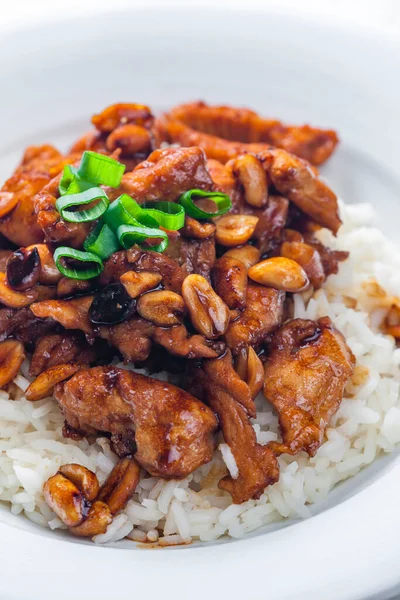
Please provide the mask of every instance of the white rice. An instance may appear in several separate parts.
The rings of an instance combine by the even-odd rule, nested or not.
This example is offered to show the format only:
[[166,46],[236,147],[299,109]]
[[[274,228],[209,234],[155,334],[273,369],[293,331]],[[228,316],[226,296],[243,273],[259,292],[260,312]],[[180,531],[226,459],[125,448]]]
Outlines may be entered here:
[[[378,229],[372,227],[375,217],[372,207],[367,205],[340,206],[344,223],[336,239],[326,230],[320,231],[320,239],[333,248],[351,251],[349,260],[342,264],[338,274],[330,277],[324,287],[312,296],[297,294],[294,299],[294,317],[314,319],[328,315],[345,336],[357,359],[356,373],[348,384],[343,402],[326,433],[326,440],[313,459],[302,453],[294,457],[279,456],[281,473],[279,482],[265,490],[259,500],[251,500],[241,505],[233,505],[230,495],[218,489],[218,480],[229,472],[234,479],[239,474],[233,454],[220,435],[219,446],[212,461],[181,481],[166,481],[143,474],[135,494],[122,514],[117,516],[104,534],[93,538],[96,543],[114,542],[126,537],[134,541],[157,543],[162,546],[184,544],[196,539],[210,541],[225,535],[237,538],[267,524],[286,518],[307,518],[310,514],[309,505],[323,500],[338,482],[354,475],[381,454],[391,452],[400,440],[400,349],[396,349],[394,338],[379,333],[378,326],[387,311],[365,289],[365,283],[375,279],[388,294],[400,297],[400,252]],[[7,393],[0,390],[0,500],[9,503],[13,514],[22,514],[36,524],[56,529],[65,527],[44,502],[42,491],[43,483],[65,463],[77,462],[94,471],[102,483],[117,460],[106,438],[100,438],[92,446],[85,440],[77,442],[62,438],[63,419],[54,399],[49,398],[32,404],[22,397],[28,383],[26,364],[15,381],[20,391],[19,399],[11,401]],[[257,400],[258,414],[253,424],[259,443],[263,444],[280,439],[278,420],[268,403],[260,396]]]

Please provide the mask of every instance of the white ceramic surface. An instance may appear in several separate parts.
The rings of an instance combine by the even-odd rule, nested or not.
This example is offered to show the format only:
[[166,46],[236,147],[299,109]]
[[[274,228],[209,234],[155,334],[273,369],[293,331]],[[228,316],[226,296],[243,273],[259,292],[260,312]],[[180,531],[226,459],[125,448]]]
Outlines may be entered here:
[[[399,183],[400,86],[398,82],[400,47],[396,40],[301,21],[271,13],[151,11],[100,14],[94,18],[69,19],[0,37],[0,85],[1,95],[0,178],[7,176],[27,144],[49,141],[65,147],[88,125],[89,116],[110,102],[131,100],[148,103],[156,109],[166,108],[176,102],[197,98],[250,106],[287,121],[311,123],[337,129],[343,141],[337,153],[323,171],[334,189],[348,202],[371,201],[379,208],[380,224],[389,235],[396,238],[400,220]],[[0,506],[0,598],[22,600],[78,598],[108,599],[117,596],[157,599],[251,598],[312,600],[386,598],[400,581],[400,508],[400,463],[395,456],[377,462],[356,478],[338,487],[314,518],[233,542],[161,551],[136,549],[130,542],[120,549],[77,543],[38,528]]]

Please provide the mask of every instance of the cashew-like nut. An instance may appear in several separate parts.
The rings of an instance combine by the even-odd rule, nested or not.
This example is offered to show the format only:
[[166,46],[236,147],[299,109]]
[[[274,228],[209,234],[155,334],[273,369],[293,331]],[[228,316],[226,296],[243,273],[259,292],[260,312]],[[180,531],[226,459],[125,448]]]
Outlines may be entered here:
[[144,318],[152,322],[158,326],[168,327],[182,323],[185,313],[185,303],[181,295],[168,290],[160,290],[158,291],[149,292],[139,297],[137,305],[137,312]]
[[255,216],[249,215],[232,215],[228,214],[219,218],[216,222],[216,241],[223,246],[232,247],[242,245],[249,241],[253,234],[259,219]]
[[97,497],[100,488],[97,476],[91,471],[82,465],[75,463],[69,463],[71,464],[66,464],[60,467],[59,472],[65,477],[74,483],[77,487],[84,495],[87,501],[92,502]]
[[30,384],[25,393],[26,399],[30,401],[37,401],[51,395],[56,384],[57,384],[71,377],[80,369],[80,365],[75,363],[67,363],[53,366],[39,374],[37,378]]
[[228,256],[236,259],[241,261],[245,265],[247,269],[259,262],[261,254],[260,250],[254,246],[249,245],[246,245],[235,248],[233,248],[225,252],[223,256]]
[[7,340],[0,343],[0,389],[6,385],[16,377],[19,371],[25,357],[23,344],[16,340]]
[[52,252],[51,252],[46,244],[36,244],[26,247],[26,251],[30,251],[36,248],[39,254],[40,258],[40,272],[39,279],[40,283],[48,285],[53,285],[57,283],[62,277],[62,275],[56,266],[54,261]]
[[295,230],[288,228],[283,230],[283,237],[284,241],[289,242],[304,242],[304,240],[303,235],[299,232]]
[[326,278],[320,254],[316,249],[306,243],[294,241],[292,242],[284,242],[281,246],[280,253],[283,257],[291,259],[300,265],[304,270],[314,288],[317,289],[322,285]]
[[27,306],[33,303],[38,298],[38,294],[35,288],[29,289],[22,293],[15,291],[8,286],[6,282],[6,277],[5,273],[0,273],[0,302],[6,306],[12,308],[22,308]]
[[79,525],[70,527],[70,532],[76,536],[85,537],[91,537],[95,535],[103,534],[107,529],[108,525],[112,522],[113,518],[109,507],[103,502],[99,501],[95,501],[90,508],[86,518]]
[[199,239],[206,239],[215,234],[216,228],[215,224],[211,223],[203,223],[193,218],[186,214],[185,219],[185,223],[183,228],[178,231],[183,236],[188,238]]
[[246,382],[250,389],[252,398],[254,399],[262,389],[264,381],[264,368],[262,363],[255,351],[250,345],[241,349],[235,360],[235,368],[240,378]]
[[98,500],[105,502],[109,507],[113,516],[124,508],[132,496],[139,482],[140,468],[134,458],[130,456],[126,456],[118,461],[102,486],[98,495]]
[[240,156],[232,161],[232,171],[237,176],[238,180],[243,187],[246,202],[252,206],[260,208],[265,206],[268,202],[268,186],[267,175],[264,169],[258,160],[250,154]]
[[74,483],[60,473],[49,478],[44,485],[44,496],[45,500],[50,507],[64,523],[69,527],[74,527],[80,525],[83,521],[87,513],[88,507],[87,502],[82,493]]
[[155,288],[161,283],[162,277],[159,273],[147,271],[136,272],[134,271],[129,271],[120,276],[120,281],[124,286],[126,291],[131,298],[136,298],[142,294]]
[[231,309],[244,309],[246,304],[247,280],[247,270],[243,262],[235,258],[227,256],[223,256],[217,260],[212,270],[212,278],[215,291],[227,305]]
[[120,148],[122,156],[134,155],[138,153],[145,153],[151,151],[151,137],[148,130],[141,126],[133,124],[127,124],[119,126],[110,133],[107,139],[106,144],[107,149],[112,152]]
[[251,267],[248,272],[248,276],[254,281],[265,286],[288,292],[298,292],[303,291],[309,287],[309,280],[303,268],[296,262],[290,259],[282,257],[273,257],[264,260]]
[[230,316],[229,308],[216,293],[205,278],[197,274],[193,274],[186,277],[182,286],[182,294],[191,317],[192,323],[196,330],[204,335],[208,338],[216,338],[224,334],[228,327]]

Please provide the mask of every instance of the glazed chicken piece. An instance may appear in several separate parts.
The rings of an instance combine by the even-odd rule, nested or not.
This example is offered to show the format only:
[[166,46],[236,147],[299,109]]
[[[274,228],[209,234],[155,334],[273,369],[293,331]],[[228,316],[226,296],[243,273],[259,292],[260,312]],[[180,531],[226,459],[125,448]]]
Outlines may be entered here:
[[80,334],[76,333],[65,332],[61,334],[46,335],[37,341],[33,355],[31,359],[30,368],[29,372],[31,376],[36,376],[51,367],[67,363],[90,364],[96,359],[96,349],[88,345],[84,337]]
[[108,190],[110,199],[114,199],[122,193],[126,193],[134,198],[139,202],[160,200],[171,201],[176,201],[181,194],[193,188],[205,190],[212,190],[212,181],[207,169],[206,156],[201,148],[190,147],[192,148],[169,148],[157,150],[150,154],[146,161],[141,162],[134,170],[123,175],[121,185],[117,190]]
[[238,354],[241,349],[247,346],[251,346],[257,350],[282,323],[284,312],[285,293],[277,290],[259,285],[251,284],[247,286],[246,306],[240,315],[238,319],[230,323],[225,335],[225,339],[228,346],[232,351],[234,355]]
[[241,200],[232,208],[232,213],[247,214],[255,216],[259,219],[254,232],[253,236],[257,246],[262,254],[269,252],[278,244],[281,239],[283,230],[287,222],[288,216],[289,201],[285,197],[274,195],[270,195],[267,206],[263,208],[257,208],[252,206]]
[[321,164],[329,158],[338,143],[338,138],[335,132],[331,130],[322,130],[305,125],[301,126],[287,126],[276,120],[262,118],[255,112],[249,109],[224,106],[210,106],[200,101],[178,106],[172,109],[168,115],[169,119],[179,121],[196,130],[229,140],[248,143],[266,143],[286,150],[317,165]]
[[110,433],[112,440],[116,440],[120,455],[129,454],[131,449],[136,448],[135,458],[151,475],[166,478],[183,478],[200,466],[210,461],[214,450],[213,433],[217,426],[216,418],[209,408],[188,393],[172,385],[129,371],[113,367],[97,367],[80,371],[65,383],[57,385],[55,395],[69,427],[82,432],[91,433],[96,431]]
[[0,342],[7,338],[12,337],[20,341],[26,346],[30,347],[35,344],[37,340],[43,336],[56,331],[60,326],[50,319],[42,319],[35,316],[29,307],[20,309],[0,308]]
[[186,274],[198,274],[208,279],[210,278],[210,272],[214,265],[216,260],[215,237],[213,236],[206,239],[197,240],[195,239],[187,239],[178,234],[171,239],[167,250],[169,255],[175,259]]
[[333,325],[328,316],[315,321],[297,319],[288,322],[275,334],[269,348],[270,352],[265,367],[264,394],[278,412],[282,433],[283,443],[271,442],[270,446],[276,453],[288,453],[293,455],[303,450],[313,457],[323,440],[325,430],[332,416],[338,409],[342,400],[344,387],[354,371],[355,359],[343,336]]
[[34,208],[34,196],[58,174],[62,171],[64,165],[74,160],[74,157],[65,157],[57,150],[52,145],[31,146],[26,150],[21,163],[15,171],[12,177],[5,182],[0,192],[0,231],[5,237],[19,246],[28,246],[43,240],[43,232],[37,222],[37,218]]
[[242,381],[233,368],[231,355],[229,350],[222,358],[204,361],[202,370],[198,370],[195,374],[195,384],[200,385],[203,391],[205,399],[212,409],[217,413],[225,441],[229,446],[234,456],[238,469],[238,475],[236,479],[231,476],[224,477],[219,483],[219,487],[232,495],[233,502],[239,504],[253,498],[258,498],[266,487],[276,482],[279,477],[279,468],[275,454],[266,446],[262,446],[257,443],[256,435],[249,421],[249,416],[254,416],[255,410],[249,387]]

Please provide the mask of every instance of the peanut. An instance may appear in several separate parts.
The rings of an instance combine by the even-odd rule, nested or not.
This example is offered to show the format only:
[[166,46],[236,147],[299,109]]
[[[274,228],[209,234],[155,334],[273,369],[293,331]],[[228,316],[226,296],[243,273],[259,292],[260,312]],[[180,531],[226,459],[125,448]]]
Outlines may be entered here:
[[22,308],[34,303],[38,296],[36,289],[32,288],[27,290],[24,293],[15,291],[8,286],[6,282],[6,276],[4,273],[0,273],[0,302],[6,306],[12,308]]
[[13,380],[17,375],[25,357],[23,344],[21,342],[14,340],[7,340],[0,343],[0,388],[2,388]]
[[73,375],[80,369],[80,365],[73,363],[67,363],[53,366],[39,374],[39,375],[29,386],[25,394],[26,399],[30,401],[37,401],[51,395],[56,384],[61,382],[69,378]]
[[216,293],[205,278],[197,274],[193,274],[186,277],[182,286],[182,294],[191,317],[192,323],[196,330],[204,335],[208,338],[216,338],[224,334],[229,324],[230,314],[228,306],[223,301]]
[[309,280],[303,268],[296,262],[290,259],[282,257],[273,257],[262,261],[250,268],[247,275],[254,281],[265,286],[288,292],[298,292],[303,291],[309,287]]
[[246,304],[247,278],[247,271],[245,265],[239,260],[228,256],[224,256],[217,260],[212,270],[212,278],[215,291],[227,305],[231,309],[243,309]]
[[242,245],[249,241],[253,234],[259,219],[257,217],[249,215],[224,215],[216,221],[216,241],[223,246],[232,247]]
[[106,146],[111,153],[117,149],[121,149],[122,156],[127,156],[139,153],[148,153],[151,149],[151,137],[149,131],[143,127],[133,124],[125,124],[118,127],[111,132],[107,139]]
[[83,495],[74,483],[60,473],[49,478],[44,485],[44,496],[45,500],[50,507],[64,523],[69,527],[74,527],[81,524],[85,517],[86,511],[86,501]]
[[148,291],[158,286],[162,280],[162,276],[158,273],[147,271],[136,272],[134,271],[129,271],[120,276],[120,281],[124,286],[127,292],[131,298],[135,298]]
[[83,493],[87,501],[91,502],[95,499],[99,492],[99,483],[96,475],[91,471],[82,465],[74,463],[66,464],[60,467],[59,472],[77,486],[79,490]]
[[199,239],[206,239],[215,234],[216,228],[215,224],[211,223],[202,223],[198,221],[192,217],[186,215],[185,220],[185,224],[183,228],[178,232],[183,236],[188,238]]
[[106,529],[113,519],[110,509],[104,502],[99,501],[95,501],[89,510],[86,519],[80,524],[70,528],[70,532],[81,537],[91,537],[100,534],[105,533]]
[[235,360],[235,367],[240,378],[246,382],[250,389],[252,398],[254,399],[262,389],[264,381],[264,368],[260,359],[252,347],[250,346],[241,349]]
[[244,246],[233,248],[227,251],[223,256],[231,257],[241,261],[245,266],[248,269],[255,264],[259,262],[261,254],[259,249],[254,246],[248,245],[244,245]]
[[131,456],[126,456],[118,461],[102,486],[98,495],[98,500],[105,502],[109,507],[113,516],[125,507],[132,496],[136,488],[139,481],[140,469],[138,464]]
[[267,174],[258,160],[253,155],[249,154],[238,157],[232,161],[232,168],[233,172],[237,177],[239,182],[243,187],[246,202],[252,206],[260,208],[265,206],[268,202],[268,189]]
[[149,292],[141,296],[138,301],[137,308],[137,312],[144,318],[154,323],[159,326],[167,327],[179,324],[182,322],[185,312],[185,303],[182,296],[174,292],[166,290],[158,290],[160,291]]
[[314,248],[309,245],[302,242],[292,241],[294,242],[284,242],[281,247],[280,253],[283,257],[294,260],[297,263],[304,269],[312,285],[316,289],[318,289],[326,279],[324,270],[319,252]]

